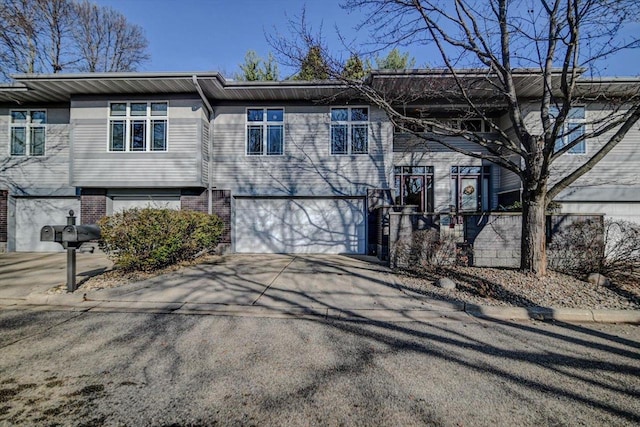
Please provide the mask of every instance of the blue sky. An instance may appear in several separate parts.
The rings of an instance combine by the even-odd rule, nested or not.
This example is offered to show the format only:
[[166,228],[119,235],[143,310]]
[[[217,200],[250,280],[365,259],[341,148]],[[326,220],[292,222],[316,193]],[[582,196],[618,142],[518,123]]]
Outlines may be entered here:
[[[266,40],[265,33],[273,34],[277,31],[287,34],[287,21],[300,15],[302,8],[306,7],[307,19],[316,30],[323,25],[323,34],[332,50],[339,51],[341,46],[334,29],[337,25],[342,34],[351,39],[366,41],[366,33],[356,33],[354,28],[363,16],[343,10],[340,6],[341,0],[215,0],[92,0],[96,3],[110,6],[124,14],[130,22],[140,25],[144,29],[150,44],[151,61],[144,66],[142,71],[219,71],[226,75],[231,75],[237,72],[247,50],[253,50],[265,58],[271,49]],[[634,76],[640,74],[640,51],[636,50],[610,60],[602,71],[603,75]],[[424,46],[401,49],[408,51],[416,58],[417,67],[426,64],[434,53]],[[286,77],[294,72],[281,67],[281,77]]]
[[[243,62],[245,54],[250,48],[265,58],[271,49],[266,40],[265,33],[287,32],[287,20],[300,15],[305,2],[293,0],[93,0],[98,4],[110,6],[124,14],[129,21],[143,27],[150,44],[151,62],[144,67],[144,71],[201,71],[212,70],[232,74],[239,70],[238,65]],[[307,18],[318,28],[323,21],[323,33],[332,45],[338,47],[339,43],[333,27],[338,24],[341,32],[352,34],[358,19],[340,8],[338,0],[311,0],[306,2]],[[287,76],[287,70],[281,69],[282,78]]]

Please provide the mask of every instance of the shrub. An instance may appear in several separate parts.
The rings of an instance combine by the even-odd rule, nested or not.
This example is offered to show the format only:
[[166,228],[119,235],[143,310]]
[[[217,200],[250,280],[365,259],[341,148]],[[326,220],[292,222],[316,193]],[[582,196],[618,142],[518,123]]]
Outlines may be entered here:
[[623,220],[607,220],[605,223],[605,251],[604,258],[601,264],[601,272],[609,277],[616,278],[637,279],[640,275],[640,224],[635,223]]
[[219,241],[223,228],[223,223],[217,216],[193,211],[180,211],[165,209],[144,208],[127,210],[102,219],[99,223],[101,230],[100,248],[114,260],[116,266],[126,270],[152,271],[193,257],[200,252],[213,249]]
[[626,279],[637,278],[640,274],[640,224],[622,220],[616,220],[606,219],[603,230],[596,222],[576,222],[555,235],[549,246],[549,264],[552,269],[580,277],[593,272],[599,272],[611,278]]
[[603,260],[604,252],[604,243],[602,226],[600,222],[588,221],[578,221],[566,226],[552,236],[551,240],[548,245],[548,262],[551,269],[577,277],[581,277],[590,273],[600,271]]

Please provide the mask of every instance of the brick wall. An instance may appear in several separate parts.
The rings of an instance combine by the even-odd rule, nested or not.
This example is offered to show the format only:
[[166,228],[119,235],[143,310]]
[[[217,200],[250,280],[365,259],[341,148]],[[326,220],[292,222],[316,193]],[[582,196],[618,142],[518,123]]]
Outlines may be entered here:
[[224,223],[224,229],[221,238],[221,243],[226,244],[231,244],[231,192],[228,190],[212,190],[212,212],[221,218]]
[[0,242],[7,242],[8,220],[8,192],[5,190],[0,190]]
[[83,224],[90,224],[97,223],[99,219],[106,215],[106,207],[107,203],[106,190],[98,189],[83,189],[81,193],[81,210],[80,217]]
[[521,226],[522,218],[521,214],[506,214],[464,215],[465,240],[473,246],[473,265],[480,267],[509,267],[518,268],[520,261],[520,254]]
[[[212,213],[220,217],[224,224],[223,232],[220,243],[225,244],[230,244],[231,240],[231,227],[230,223],[231,217],[231,194],[229,190],[212,190]],[[183,190],[181,197],[181,209],[208,213],[208,197],[207,190],[201,190]]]
[[180,200],[181,202],[181,210],[194,211],[208,213],[208,198],[206,190],[183,190]]
[[[480,267],[519,267],[521,250],[520,246],[522,217],[520,213],[492,213],[463,215],[461,221],[456,220],[451,228],[449,215],[436,215],[432,216],[414,213],[409,210],[394,212],[394,207],[379,209],[380,215],[386,221],[378,221],[377,228],[382,245],[378,246],[378,257],[394,266],[402,266],[400,261],[406,262],[411,260],[411,254],[404,253],[416,243],[417,231],[433,228],[440,229],[440,242],[454,241],[458,247],[451,250],[464,251],[465,264]],[[557,233],[577,222],[589,221],[602,226],[602,215],[592,215],[558,214],[547,216],[547,236],[548,242]],[[462,255],[456,252],[455,257]],[[456,258],[456,263],[461,260]]]
[[[473,253],[473,265],[480,267],[511,267],[516,268],[520,266],[521,242],[521,225],[522,217],[520,213],[491,213],[482,215],[478,214],[465,216],[465,240],[471,244]],[[553,235],[577,222],[590,221],[601,224],[603,220],[601,215],[558,214],[558,215],[547,215],[547,241],[549,242]]]

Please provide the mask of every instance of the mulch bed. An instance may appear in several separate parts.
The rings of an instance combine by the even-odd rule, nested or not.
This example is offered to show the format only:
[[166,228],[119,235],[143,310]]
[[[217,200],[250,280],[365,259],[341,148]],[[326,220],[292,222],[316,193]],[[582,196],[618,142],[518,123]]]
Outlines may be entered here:
[[[511,269],[466,267],[452,266],[413,271],[398,271],[398,277],[405,288],[434,299],[484,305],[502,306],[595,309],[640,309],[640,280],[632,279],[613,281],[609,287],[600,286],[563,274],[550,271],[546,277],[540,278]],[[445,290],[433,284],[441,277],[446,277],[455,281],[457,286],[456,290]]]

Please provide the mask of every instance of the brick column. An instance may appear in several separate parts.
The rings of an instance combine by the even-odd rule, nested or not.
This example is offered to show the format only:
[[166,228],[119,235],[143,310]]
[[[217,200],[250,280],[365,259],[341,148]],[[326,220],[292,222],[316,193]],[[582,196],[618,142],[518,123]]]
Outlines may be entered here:
[[0,190],[0,246],[5,246],[6,248],[8,225],[8,191],[4,190]]
[[224,222],[224,227],[220,242],[226,244],[231,244],[231,228],[230,224],[231,216],[231,192],[228,190],[212,190],[212,212],[218,216]]
[[[218,216],[224,222],[224,227],[220,243],[227,244],[231,243],[230,228],[231,208],[230,204],[231,198],[230,190],[212,190],[212,213]],[[181,196],[181,210],[188,210],[208,213],[208,194],[207,190],[195,189],[183,189]]]
[[102,189],[82,189],[81,194],[81,210],[80,217],[83,224],[90,224],[97,223],[102,217],[106,216],[106,207],[107,203],[106,190]]

